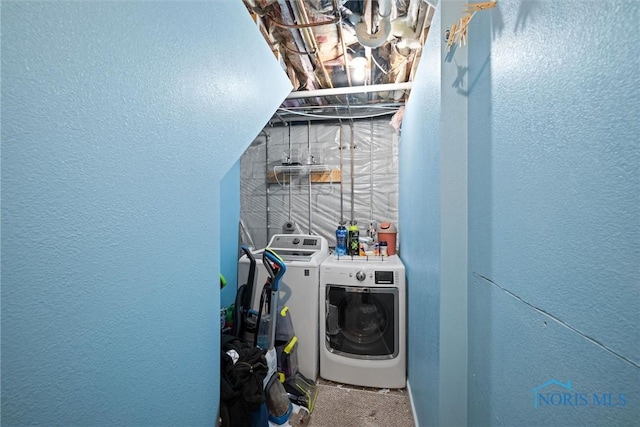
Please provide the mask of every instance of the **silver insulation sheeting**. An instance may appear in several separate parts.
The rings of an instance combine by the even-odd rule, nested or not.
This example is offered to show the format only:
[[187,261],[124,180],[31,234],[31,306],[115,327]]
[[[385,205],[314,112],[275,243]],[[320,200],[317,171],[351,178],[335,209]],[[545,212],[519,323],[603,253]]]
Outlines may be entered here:
[[[283,226],[289,221],[295,222],[299,233],[317,234],[326,238],[331,246],[335,246],[335,231],[341,218],[348,222],[353,218],[357,221],[361,236],[365,236],[371,221],[375,227],[382,222],[398,223],[398,134],[386,118],[353,122],[353,133],[349,123],[295,125],[286,127],[266,128],[254,141],[241,158],[241,219],[256,248],[265,247],[273,234],[283,233]],[[342,182],[309,182],[310,172],[322,173],[340,169],[340,141],[342,137]],[[350,163],[353,154],[353,171]]]

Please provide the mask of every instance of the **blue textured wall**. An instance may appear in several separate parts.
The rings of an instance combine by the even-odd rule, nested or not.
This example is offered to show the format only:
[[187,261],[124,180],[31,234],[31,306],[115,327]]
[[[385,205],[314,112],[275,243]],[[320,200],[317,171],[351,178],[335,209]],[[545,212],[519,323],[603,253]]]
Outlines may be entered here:
[[234,303],[237,289],[237,274],[239,254],[238,248],[239,240],[240,198],[240,160],[238,160],[225,175],[221,181],[220,186],[220,262],[220,270],[227,280],[227,286],[220,292],[220,303],[221,307],[228,307]]
[[[440,365],[439,426],[461,426],[467,424],[467,300],[468,276],[467,272],[468,242],[468,98],[464,83],[464,70],[468,67],[466,46],[448,48],[443,40],[441,44],[442,70],[441,75],[441,153],[440,157],[441,233],[440,344]],[[460,19],[460,13],[466,0],[441,0],[441,33],[431,35],[444,40],[444,30],[453,22]]]
[[468,67],[466,48],[448,51],[443,36],[445,28],[441,23],[458,20],[464,1],[441,1],[434,16],[403,121],[400,151],[400,199],[401,253],[407,269],[409,322],[408,326],[409,358],[408,375],[417,418],[421,425],[458,426],[467,423],[467,185],[467,94],[460,85],[464,75],[460,72]]
[[[577,1],[500,1],[497,10],[476,14],[469,35],[469,227],[469,346],[470,391],[469,416],[470,425],[636,425],[640,415],[640,134],[640,63],[638,59],[640,3],[633,1],[607,1],[588,3]],[[587,403],[570,399],[566,404],[534,408],[534,388],[552,379],[573,385],[570,393],[587,394]],[[593,393],[613,393],[612,403],[621,403],[617,395],[626,395],[625,407],[594,405]],[[555,392],[568,391],[557,385],[544,390]]]
[[408,378],[418,419],[422,425],[438,425],[439,413],[440,356],[439,352],[440,332],[440,283],[441,277],[440,258],[440,160],[441,42],[438,36],[440,32],[440,14],[439,9],[434,16],[431,27],[415,78],[415,83],[408,101],[402,124],[399,154],[399,220],[401,257],[405,265],[407,285]]
[[[500,1],[497,9],[477,13],[472,22],[466,48],[443,49],[442,33],[462,15],[460,1],[442,0],[433,22],[403,122],[401,144],[400,220],[402,257],[406,265],[409,289],[409,379],[420,425],[444,425],[461,401],[445,398],[456,386],[444,384],[455,364],[468,372],[467,425],[635,425],[640,416],[640,145],[638,32],[639,2],[605,1],[586,12],[584,2]],[[447,215],[468,215],[468,295],[448,290],[446,242],[461,236],[443,221]],[[468,363],[460,358],[444,366],[443,335],[456,334],[455,341],[468,335]],[[451,172],[458,168],[450,156],[468,141],[468,200],[458,197],[462,185]],[[570,392],[556,384],[541,391],[555,393],[555,406],[534,407],[535,388],[553,379],[572,383]],[[468,330],[448,328],[443,320],[457,301],[468,305]],[[566,391],[570,396],[560,405],[557,398]],[[460,151],[462,164],[467,157]]]
[[218,348],[220,179],[253,139],[291,88],[241,2],[2,2],[2,425],[213,425],[218,405]]

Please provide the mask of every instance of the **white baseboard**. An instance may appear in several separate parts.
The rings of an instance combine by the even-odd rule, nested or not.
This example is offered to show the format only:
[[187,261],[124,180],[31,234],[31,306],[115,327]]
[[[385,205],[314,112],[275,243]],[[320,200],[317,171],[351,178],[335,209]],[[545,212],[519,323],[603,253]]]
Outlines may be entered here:
[[416,410],[410,383],[408,379],[407,380],[407,390],[409,395],[411,407],[412,415],[414,422],[414,427],[419,427]]

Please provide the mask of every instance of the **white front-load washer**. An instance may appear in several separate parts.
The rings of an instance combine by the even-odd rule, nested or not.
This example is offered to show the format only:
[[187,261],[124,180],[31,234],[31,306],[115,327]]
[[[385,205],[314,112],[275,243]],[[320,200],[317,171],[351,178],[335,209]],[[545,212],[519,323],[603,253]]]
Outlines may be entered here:
[[[319,369],[319,323],[318,319],[319,311],[319,295],[320,265],[329,255],[328,241],[323,237],[316,235],[294,234],[276,234],[271,239],[267,247],[276,252],[284,260],[286,271],[279,283],[278,301],[280,307],[288,306],[294,330],[298,340],[297,350],[298,370],[303,375],[314,382],[317,378]],[[251,251],[256,261],[256,266],[253,297],[251,306],[256,309],[260,306],[260,294],[268,276],[262,261],[263,249]],[[245,253],[239,260],[238,267],[238,282],[239,286],[247,282],[250,262]]]
[[386,257],[373,257],[329,256],[323,263],[320,270],[320,376],[325,379],[353,385],[382,388],[404,388],[406,384],[406,301],[405,268],[397,254]]

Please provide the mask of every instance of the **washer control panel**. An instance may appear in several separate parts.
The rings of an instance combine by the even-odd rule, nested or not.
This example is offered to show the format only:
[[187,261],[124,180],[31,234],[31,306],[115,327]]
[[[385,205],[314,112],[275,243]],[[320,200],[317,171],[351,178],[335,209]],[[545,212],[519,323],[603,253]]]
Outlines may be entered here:
[[277,249],[292,249],[315,250],[320,250],[322,247],[322,239],[318,236],[296,235],[274,235],[269,243],[269,247]]
[[341,276],[347,276],[350,281],[357,281],[364,285],[390,285],[392,286],[397,284],[397,277],[396,279],[397,272],[392,270],[373,270],[369,271],[361,269],[362,270],[341,271],[336,273]]
[[341,284],[354,286],[405,287],[405,268],[396,254],[389,257],[368,259],[364,259],[348,257],[329,257],[322,263],[320,275],[321,284]]

